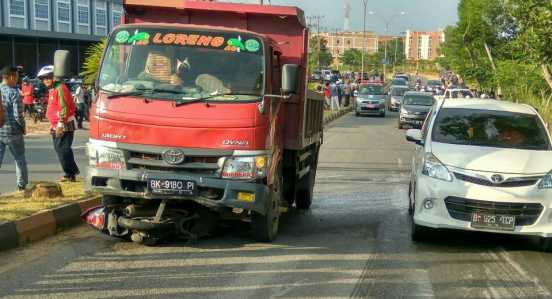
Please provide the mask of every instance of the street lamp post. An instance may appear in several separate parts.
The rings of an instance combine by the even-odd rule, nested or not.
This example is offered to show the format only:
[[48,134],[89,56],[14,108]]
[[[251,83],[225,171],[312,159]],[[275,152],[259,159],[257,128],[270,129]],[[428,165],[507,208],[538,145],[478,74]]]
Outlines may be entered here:
[[363,40],[362,44],[361,63],[361,80],[364,80],[364,71],[365,67],[364,65],[366,46],[366,22],[367,8],[368,0],[362,0],[364,9],[363,12],[364,12],[363,23]]
[[[405,15],[406,14],[404,11],[397,14],[395,14],[388,18],[387,19],[380,16],[380,17],[383,21],[385,24],[385,34],[388,35],[390,25],[394,19],[394,18]],[[384,52],[383,75],[385,77],[383,78],[385,81],[386,76],[387,56],[387,42],[386,40],[384,47],[385,45]],[[372,11],[368,13],[371,15],[377,15]],[[394,63],[395,65],[396,55],[396,49],[395,51],[395,58]]]

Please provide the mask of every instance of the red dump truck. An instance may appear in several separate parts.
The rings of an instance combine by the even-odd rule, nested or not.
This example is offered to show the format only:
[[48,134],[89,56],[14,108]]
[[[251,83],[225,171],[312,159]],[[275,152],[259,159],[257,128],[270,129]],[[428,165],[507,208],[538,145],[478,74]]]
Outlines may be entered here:
[[307,209],[311,206],[319,151],[323,136],[323,100],[307,97],[308,33],[303,12],[295,7],[175,0],[125,0],[123,23],[110,33],[95,86],[95,96],[91,111],[90,138],[88,146],[89,164],[86,182],[87,189],[103,194],[102,206],[91,209],[83,215],[83,219],[97,229],[112,236],[152,244],[170,236],[196,238],[210,234],[220,219],[250,222],[253,237],[259,241],[271,241],[277,236],[281,207]]

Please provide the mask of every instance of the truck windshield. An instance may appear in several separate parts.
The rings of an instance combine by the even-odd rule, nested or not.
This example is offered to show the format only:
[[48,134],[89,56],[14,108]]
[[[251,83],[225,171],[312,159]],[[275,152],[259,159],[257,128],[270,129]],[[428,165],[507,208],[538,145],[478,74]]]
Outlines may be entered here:
[[113,32],[101,68],[99,79],[99,88],[114,95],[128,94],[185,101],[189,100],[206,99],[235,101],[240,100],[256,100],[263,93],[264,79],[264,63],[263,44],[259,38],[247,34],[215,31],[184,30],[148,28],[123,28]]

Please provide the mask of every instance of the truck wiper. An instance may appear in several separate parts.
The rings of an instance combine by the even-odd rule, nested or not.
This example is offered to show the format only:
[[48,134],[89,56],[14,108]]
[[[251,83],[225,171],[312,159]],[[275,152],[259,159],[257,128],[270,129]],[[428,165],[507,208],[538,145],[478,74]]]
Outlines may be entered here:
[[191,98],[188,100],[182,99],[185,101],[177,101],[175,105],[177,107],[188,104],[203,102],[214,98],[228,96],[262,96],[258,94],[248,93],[217,93],[219,94],[215,94],[203,97],[197,98]]
[[129,96],[136,96],[143,95],[144,93],[143,91],[139,91],[135,90],[136,91],[122,92],[109,92],[107,98],[110,99],[122,97]]
[[151,93],[156,93],[154,92],[162,93],[181,94],[185,93],[184,91],[172,89],[154,88],[138,88],[137,90],[139,91]]

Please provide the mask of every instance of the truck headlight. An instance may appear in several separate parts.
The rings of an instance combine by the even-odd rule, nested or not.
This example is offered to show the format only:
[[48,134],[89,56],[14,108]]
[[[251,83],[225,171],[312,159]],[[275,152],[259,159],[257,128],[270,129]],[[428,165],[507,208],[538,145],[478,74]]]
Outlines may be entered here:
[[124,154],[121,150],[92,144],[88,144],[89,165],[97,168],[112,169],[125,169],[126,165]]
[[538,186],[539,189],[552,189],[552,171],[546,175],[546,176],[542,178]]
[[439,161],[432,153],[426,153],[424,159],[422,174],[434,178],[445,181],[451,182],[454,178],[446,166]]
[[236,157],[224,158],[222,170],[221,177],[227,179],[248,179],[263,178],[267,176],[268,162],[268,158],[265,156],[256,156],[252,157]]

